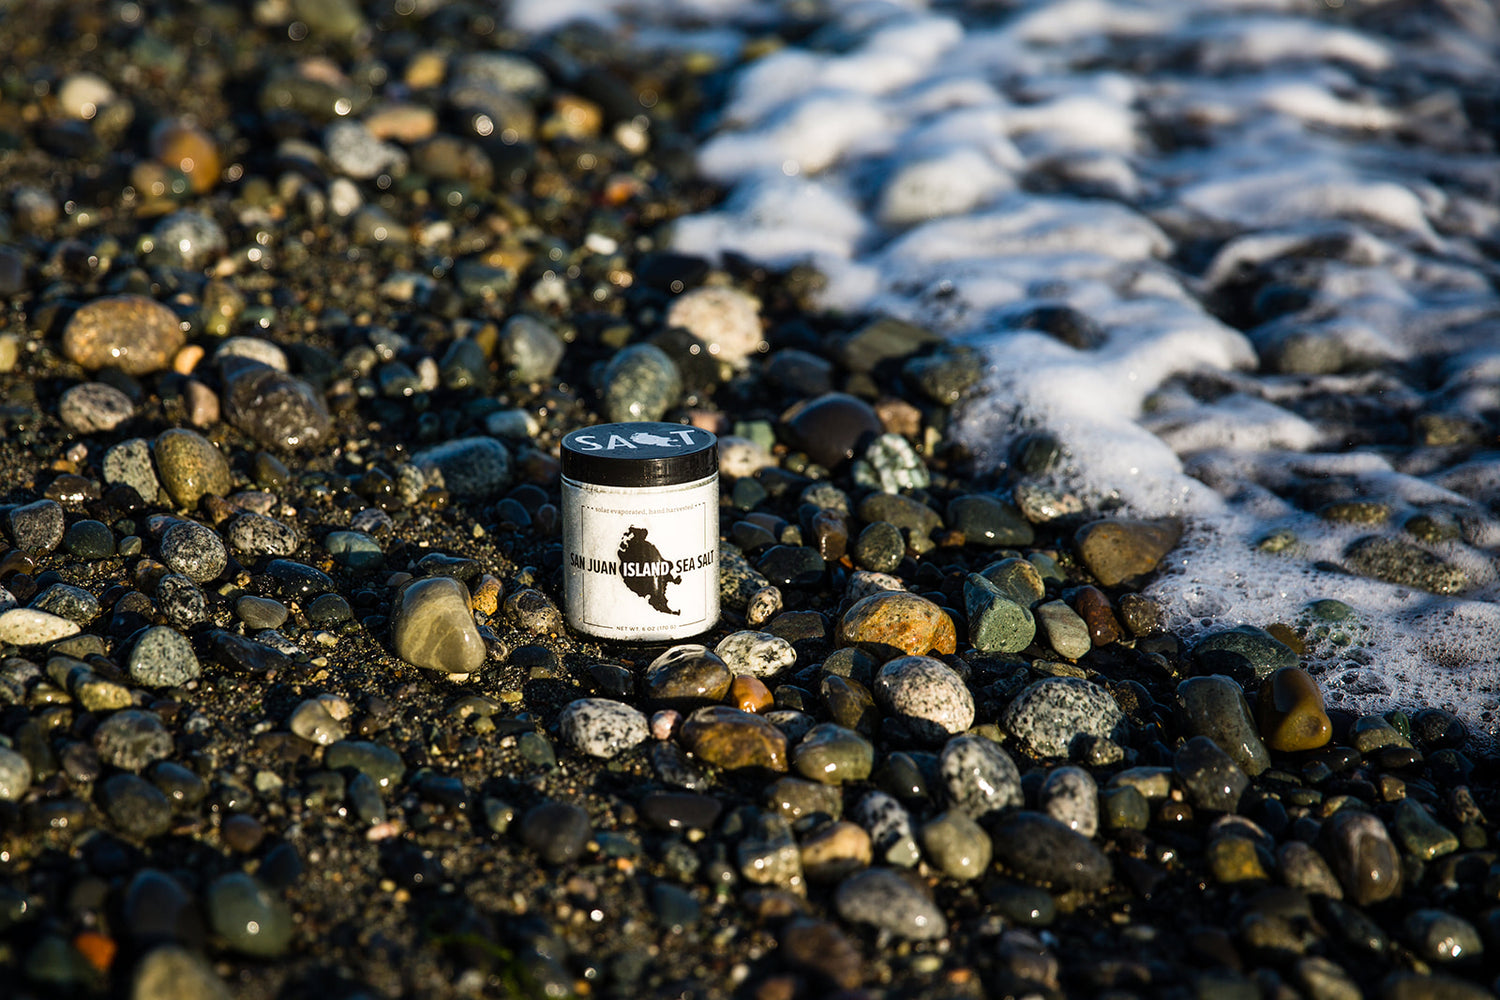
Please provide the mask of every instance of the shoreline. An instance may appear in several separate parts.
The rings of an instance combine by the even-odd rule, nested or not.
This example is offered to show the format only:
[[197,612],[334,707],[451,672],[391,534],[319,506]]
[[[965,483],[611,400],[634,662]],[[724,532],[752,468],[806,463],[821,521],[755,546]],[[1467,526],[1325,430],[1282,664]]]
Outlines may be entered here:
[[[611,996],[1288,996],[1483,997],[1497,988],[1474,948],[1500,949],[1495,863],[1500,763],[1445,712],[1361,718],[1316,706],[1289,622],[1182,643],[1139,590],[1177,543],[1180,525],[1100,515],[1043,490],[977,477],[947,430],[948,408],[974,384],[976,357],[900,321],[825,316],[807,308],[816,275],[680,256],[653,242],[666,221],[713,205],[716,192],[690,176],[685,131],[701,80],[690,66],[608,61],[609,39],[584,31],[513,45],[466,9],[373,25],[331,3],[296,21],[255,22],[232,6],[170,9],[149,24],[64,6],[29,40],[0,25],[17,63],[0,120],[15,185],[0,232],[0,460],[8,475],[0,506],[0,646],[0,965],[20,997]],[[721,620],[699,649],[592,641],[563,624],[557,442],[569,429],[624,418],[692,423],[721,433]],[[1041,475],[1058,462],[1064,443],[1037,433],[1012,448],[1017,470]]]

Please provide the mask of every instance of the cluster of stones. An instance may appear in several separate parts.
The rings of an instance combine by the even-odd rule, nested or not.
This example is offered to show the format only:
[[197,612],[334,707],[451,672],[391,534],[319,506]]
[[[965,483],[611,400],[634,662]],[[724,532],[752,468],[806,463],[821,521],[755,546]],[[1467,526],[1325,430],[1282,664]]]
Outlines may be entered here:
[[[10,490],[0,512],[0,850],[26,862],[0,891],[0,928],[27,945],[0,958],[38,996],[109,987],[139,1000],[228,995],[210,954],[268,991],[278,963],[300,963],[308,981],[362,960],[342,902],[299,920],[291,904],[360,871],[358,904],[434,936],[469,993],[512,947],[540,992],[558,996],[601,974],[618,994],[666,992],[630,962],[651,952],[667,967],[723,918],[738,956],[776,940],[757,997],[873,987],[888,974],[919,993],[940,968],[955,994],[1174,989],[1342,997],[1379,985],[1390,996],[1470,996],[1480,955],[1499,951],[1492,762],[1443,711],[1354,718],[1327,708],[1287,626],[1221,630],[1184,649],[1137,590],[1179,541],[1179,523],[1098,517],[1043,484],[1062,443],[1042,433],[1016,442],[1015,479],[976,484],[943,431],[948,408],[979,378],[975,357],[915,326],[887,319],[814,328],[784,281],[660,252],[642,259],[628,224],[690,208],[691,195],[652,193],[660,171],[636,94],[562,50],[536,60],[499,50],[447,55],[458,11],[384,63],[299,56],[267,71],[251,108],[156,123],[130,173],[131,211],[65,220],[58,196],[33,182],[9,195],[0,294],[35,311],[47,343],[22,359],[19,338],[0,332],[7,408],[29,390],[37,423],[11,422],[59,471]],[[687,419],[721,432],[724,623],[697,643],[644,652],[570,636],[557,605],[557,437],[591,419]],[[133,100],[101,77],[77,71],[34,107],[46,144],[82,161],[130,135]],[[378,36],[353,4],[309,1],[275,28],[346,53]],[[1173,969],[1091,951],[1091,909],[1119,921]],[[522,931],[520,889],[450,892],[496,862],[557,926]],[[1171,943],[1178,907],[1204,891],[1226,906],[1206,932]],[[576,920],[594,911],[613,925],[602,973]],[[1350,548],[1351,564],[1378,577],[1403,554],[1370,542]],[[313,239],[342,247],[312,285],[299,271]],[[143,85],[178,71],[146,35],[130,56],[150,62]],[[241,155],[240,129],[263,116],[266,152]],[[1309,629],[1353,610],[1327,599],[1308,605]],[[313,311],[338,283],[379,292]],[[196,20],[241,27],[232,6],[207,4]],[[1422,578],[1438,593],[1465,585],[1436,564]],[[401,964],[439,962],[410,937]],[[267,292],[256,269],[265,261],[288,292]]]

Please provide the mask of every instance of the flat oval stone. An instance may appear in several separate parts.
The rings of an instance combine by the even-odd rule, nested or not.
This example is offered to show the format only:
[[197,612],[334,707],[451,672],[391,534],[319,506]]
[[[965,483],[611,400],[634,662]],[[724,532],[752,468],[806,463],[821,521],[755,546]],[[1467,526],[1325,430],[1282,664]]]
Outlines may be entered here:
[[1018,509],[994,496],[976,493],[962,495],[951,500],[946,509],[948,525],[963,533],[966,543],[990,548],[1030,546],[1034,539],[1034,530]]
[[324,756],[324,766],[330,770],[352,769],[369,778],[378,789],[388,789],[397,785],[405,774],[405,764],[400,755],[392,748],[373,742],[344,740],[329,746]]
[[1024,810],[1007,815],[990,831],[996,861],[1023,879],[1064,891],[1096,892],[1108,887],[1113,876],[1109,859],[1092,841],[1047,815]]
[[1176,689],[1177,715],[1184,734],[1207,736],[1222,748],[1245,773],[1253,777],[1265,771],[1271,763],[1269,754],[1252,719],[1248,704],[1239,685],[1223,674],[1187,678]]
[[134,377],[166,369],[186,341],[180,320],[169,307],[143,296],[130,294],[98,298],[79,307],[68,320],[62,335],[62,351],[69,359],[90,370],[112,367]]
[[288,720],[288,727],[296,736],[318,745],[327,746],[340,742],[348,735],[348,730],[331,712],[328,704],[321,699],[306,699],[295,707]]
[[58,417],[68,427],[82,434],[89,434],[113,430],[134,415],[134,405],[129,396],[114,386],[100,382],[86,382],[71,387],[64,391],[58,402]]
[[159,434],[151,447],[161,485],[180,508],[192,508],[205,493],[223,497],[230,492],[232,484],[227,460],[214,444],[196,432],[181,428],[171,428]]
[[849,608],[840,621],[839,640],[841,646],[855,646],[883,661],[904,655],[950,654],[955,651],[957,638],[953,621],[939,606],[927,599],[907,592],[884,592],[866,597]]
[[1080,737],[1121,738],[1124,730],[1124,713],[1107,690],[1087,680],[1070,677],[1051,677],[1035,682],[1021,691],[1002,713],[999,723],[1032,755],[1040,757],[1067,757],[1075,740]]
[[134,840],[144,841],[164,834],[171,828],[172,816],[171,807],[165,795],[150,783],[134,774],[115,774],[102,783],[98,791],[100,803],[115,829]]
[[22,647],[43,645],[80,633],[80,626],[75,622],[57,615],[29,608],[13,607],[0,613],[0,644],[9,644]]
[[391,626],[394,650],[400,658],[420,667],[456,674],[473,673],[483,665],[488,653],[469,607],[468,591],[461,582],[445,577],[430,577],[411,582],[402,589],[393,610]]
[[835,890],[834,904],[840,916],[847,921],[871,925],[897,937],[912,940],[930,940],[942,937],[947,933],[947,924],[943,913],[927,895],[896,871],[886,868],[873,868],[848,876]]
[[1194,644],[1190,654],[1197,674],[1221,674],[1246,683],[1253,679],[1261,682],[1277,670],[1300,665],[1297,653],[1266,630],[1251,625],[1242,625],[1208,634]]
[[957,736],[948,741],[940,755],[940,769],[949,801],[953,807],[982,822],[1010,808],[1023,805],[1024,797],[1019,770],[1012,759],[1000,745],[982,736]]
[[646,740],[650,735],[648,722],[644,714],[622,702],[601,698],[577,699],[564,707],[558,718],[559,731],[564,740],[580,752],[599,758],[610,759]]
[[808,779],[834,785],[867,779],[873,767],[874,749],[872,744],[854,731],[832,723],[822,723],[813,727],[796,746],[792,752],[791,762],[794,769]]
[[882,708],[901,717],[919,734],[933,740],[945,739],[949,735],[965,731],[973,724],[975,709],[972,695],[961,676],[941,661],[927,656],[902,656],[883,664],[875,680],[874,693]]
[[1473,924],[1451,913],[1439,909],[1425,908],[1408,913],[1403,925],[1404,935],[1421,958],[1431,962],[1452,962],[1482,955],[1484,948],[1480,935]]
[[727,636],[716,645],[715,651],[734,675],[746,674],[759,678],[771,677],[796,663],[797,654],[791,642],[786,639],[767,632],[755,631],[738,631]]
[[727,665],[718,654],[699,644],[679,644],[663,652],[648,666],[644,676],[644,695],[652,703],[683,709],[699,706],[705,702],[720,702],[727,695],[733,678]]
[[682,726],[680,736],[686,750],[710,764],[725,769],[735,769],[757,767],[784,773],[788,769],[787,738],[781,731],[761,716],[720,705],[699,708],[689,716]]
[[1110,519],[1092,522],[1081,527],[1075,535],[1075,545],[1083,562],[1101,585],[1111,587],[1154,571],[1163,557],[1175,547],[1182,534],[1182,525],[1174,519],[1155,520]]
[[1333,727],[1324,707],[1324,700],[1316,679],[1299,667],[1284,667],[1271,674],[1261,687],[1257,704],[1260,732],[1269,749],[1281,752],[1295,752],[1313,749],[1326,745],[1331,737]]
[[1401,890],[1402,866],[1399,853],[1383,823],[1374,815],[1353,810],[1341,810],[1325,821],[1322,830],[1325,853],[1344,888],[1346,897],[1359,906],[1366,906],[1395,896]]
[[1048,642],[1061,657],[1075,661],[1089,652],[1092,646],[1087,625],[1074,609],[1061,600],[1054,600],[1041,603],[1032,610],[1040,631],[1046,636]]

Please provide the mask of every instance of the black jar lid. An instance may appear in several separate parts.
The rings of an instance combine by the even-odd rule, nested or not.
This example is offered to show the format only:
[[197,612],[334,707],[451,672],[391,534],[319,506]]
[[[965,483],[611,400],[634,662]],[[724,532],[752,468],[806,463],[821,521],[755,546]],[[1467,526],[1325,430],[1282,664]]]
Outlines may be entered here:
[[711,432],[691,426],[661,422],[624,422],[582,428],[569,432],[561,441],[562,474],[571,480],[598,485],[631,488],[675,485],[697,481],[717,472],[717,439]]

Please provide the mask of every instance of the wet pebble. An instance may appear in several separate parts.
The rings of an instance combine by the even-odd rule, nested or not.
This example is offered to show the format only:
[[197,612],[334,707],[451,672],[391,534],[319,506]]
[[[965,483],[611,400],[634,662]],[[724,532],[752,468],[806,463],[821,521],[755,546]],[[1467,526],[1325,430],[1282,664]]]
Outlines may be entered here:
[[804,876],[801,863],[801,854],[789,825],[779,812],[764,810],[755,814],[736,849],[736,859],[740,873],[747,881],[760,885],[777,886],[801,895],[805,892]]
[[1065,766],[1050,770],[1037,794],[1038,809],[1083,836],[1092,838],[1098,830],[1099,818],[1099,796],[1097,784],[1089,772],[1077,766]]
[[1332,733],[1332,724],[1325,710],[1323,696],[1317,682],[1303,669],[1294,666],[1280,668],[1270,675],[1261,686],[1257,703],[1259,728],[1267,748],[1280,752],[1295,752],[1315,749],[1328,743]]
[[61,542],[66,528],[63,507],[56,500],[44,499],[11,508],[6,514],[6,528],[17,549],[34,553],[52,552]]
[[486,437],[471,437],[453,440],[418,452],[412,456],[411,464],[423,473],[428,484],[439,486],[460,497],[485,498],[499,495],[509,488],[513,479],[513,464],[510,452],[500,441]]
[[1090,651],[1092,644],[1087,625],[1074,609],[1061,600],[1054,600],[1039,604],[1033,610],[1038,629],[1057,653],[1069,660],[1077,660]]
[[78,633],[81,626],[67,618],[30,608],[12,607],[0,612],[0,643],[9,644],[22,647],[44,645]]
[[485,662],[488,652],[469,608],[468,593],[462,582],[446,577],[428,577],[407,584],[398,595],[392,612],[391,629],[393,648],[400,658],[419,667],[451,674],[467,674],[478,670]]
[[873,868],[849,876],[835,890],[834,905],[840,916],[848,922],[870,925],[904,940],[930,940],[942,937],[947,933],[947,922],[941,911],[925,893],[897,872],[887,868]]
[[161,538],[160,547],[162,561],[174,571],[197,583],[206,583],[215,579],[223,573],[228,564],[228,552],[222,540],[215,531],[194,521],[180,520],[172,524]]
[[869,834],[876,859],[884,863],[904,867],[915,866],[920,858],[920,852],[915,839],[911,817],[906,807],[888,793],[871,790],[861,797],[853,810],[852,819],[863,827]]
[[325,697],[305,699],[294,708],[288,720],[288,729],[299,737],[315,744],[326,746],[334,744],[346,738],[348,731],[342,720],[335,714],[334,707]]
[[682,377],[676,364],[664,350],[651,344],[637,343],[624,348],[613,356],[600,375],[603,414],[609,422],[658,421],[678,401],[682,392]]
[[1075,537],[1075,543],[1080,557],[1094,577],[1104,586],[1111,587],[1147,574],[1155,570],[1161,559],[1175,547],[1181,536],[1183,526],[1174,520],[1149,521],[1124,519],[1110,519],[1092,522],[1080,528]]
[[955,736],[946,743],[940,757],[940,768],[948,799],[953,807],[983,823],[1007,809],[1023,805],[1024,799],[1019,770],[1009,755],[1001,746],[982,736]]
[[133,643],[126,664],[127,671],[133,681],[144,686],[153,688],[174,687],[188,683],[201,675],[201,666],[189,640],[178,631],[167,626],[152,626],[140,634]]
[[69,526],[64,534],[62,544],[67,551],[77,559],[90,561],[108,558],[116,553],[115,535],[105,523],[92,519],[82,519]]
[[600,698],[586,698],[573,701],[563,708],[558,718],[559,730],[564,740],[581,753],[604,759],[610,759],[645,741],[650,735],[646,717],[639,711],[622,702]]
[[859,601],[845,612],[839,624],[840,645],[856,646],[883,661],[904,655],[924,656],[932,652],[944,655],[955,652],[957,638],[952,619],[939,606],[923,597],[902,591],[874,594]]
[[[111,447],[105,452],[102,464],[102,473],[105,484],[128,486],[147,502],[155,502],[161,487],[152,460],[153,445],[149,442],[138,438],[125,441]],[[228,490],[227,480],[223,489]]]
[[1011,597],[984,575],[970,573],[964,584],[963,593],[968,624],[968,639],[974,648],[983,652],[1015,653],[1025,649],[1032,643],[1036,633],[1036,620],[1031,610]]
[[33,609],[64,617],[82,626],[97,618],[101,611],[99,599],[85,589],[68,584],[58,583],[52,585],[32,599],[31,605]]
[[724,662],[733,675],[747,674],[759,678],[771,677],[796,663],[797,654],[791,642],[783,638],[766,632],[752,631],[738,631],[727,636],[718,643],[714,651]]
[[161,433],[155,440],[151,448],[161,485],[180,508],[193,508],[205,494],[224,496],[231,491],[230,471],[226,458],[213,443],[196,432],[180,428],[172,428]]
[[1238,808],[1240,799],[1249,784],[1249,778],[1223,749],[1206,736],[1194,736],[1185,742],[1176,752],[1173,759],[1174,772],[1186,791],[1188,800],[1195,809],[1232,812]]
[[1399,853],[1383,823],[1373,814],[1345,809],[1335,814],[1323,824],[1322,834],[1328,858],[1344,889],[1346,897],[1362,907],[1394,897],[1401,890],[1402,868]]
[[966,730],[973,724],[975,711],[973,698],[961,676],[941,661],[927,656],[901,656],[884,664],[875,679],[874,694],[883,709],[901,717],[926,739],[939,740]]
[[640,814],[649,826],[662,830],[712,830],[723,809],[722,803],[716,798],[706,795],[678,792],[651,792],[644,796],[639,804]]
[[24,795],[32,780],[33,770],[30,764],[24,756],[16,751],[7,747],[0,747],[0,800],[11,802],[17,801]]
[[324,766],[331,770],[351,769],[368,778],[375,788],[384,790],[395,787],[405,775],[405,765],[399,754],[389,747],[368,741],[344,740],[330,745],[324,755]]
[[[787,432],[794,446],[806,453],[814,462],[828,469],[837,469],[857,454],[885,431],[873,407],[856,397],[843,393],[827,393],[800,404],[783,417]],[[862,510],[860,517],[868,523],[881,518],[865,516]]]
[[951,500],[946,510],[948,526],[962,532],[966,543],[990,548],[1030,546],[1034,540],[1034,529],[1015,507],[991,495],[975,493],[961,496]]
[[854,823],[842,820],[824,824],[805,837],[800,848],[800,856],[803,873],[810,881],[823,883],[836,882],[854,872],[869,867],[873,857],[870,835],[861,827]]
[[872,771],[875,751],[872,744],[856,732],[833,723],[822,723],[813,727],[794,748],[791,755],[792,768],[808,779],[824,783],[837,785],[867,779]]
[[1114,876],[1109,859],[1092,841],[1049,816],[1035,812],[1022,810],[1009,814],[991,829],[995,860],[1019,877],[1057,890],[1093,892],[1106,888]]
[[171,807],[165,795],[149,782],[133,774],[115,774],[102,783],[99,792],[100,803],[114,828],[131,839],[143,841],[166,833],[172,824]]
[[1265,771],[1271,764],[1269,753],[1260,737],[1241,686],[1222,674],[1187,678],[1176,689],[1177,713],[1183,733],[1188,736],[1206,736],[1222,748],[1245,773],[1253,777]]
[[699,644],[679,644],[668,649],[653,660],[644,674],[644,692],[650,702],[684,709],[708,702],[720,702],[727,695],[733,678],[728,666],[718,654]]
[[290,945],[294,931],[293,915],[286,903],[256,878],[243,872],[232,872],[213,880],[205,894],[205,903],[210,922],[215,932],[225,939],[230,948],[243,954],[263,958],[275,958],[285,953]]
[[112,431],[134,415],[134,404],[126,394],[114,386],[99,382],[86,382],[66,389],[58,401],[58,417],[69,428],[83,434]]
[[93,737],[93,742],[102,762],[126,771],[138,772],[154,761],[165,759],[171,754],[174,746],[172,737],[156,714],[147,711],[132,709],[115,713],[101,723]]
[[979,878],[988,870],[992,855],[992,847],[989,835],[971,818],[961,811],[951,810],[941,813],[921,826],[918,835],[924,857],[947,877],[962,881]]
[[288,619],[289,612],[285,605],[273,599],[251,595],[244,595],[237,599],[234,607],[236,616],[251,630],[277,629]]
[[1071,677],[1052,677],[1035,682],[1021,691],[1002,713],[1000,723],[1029,753],[1039,757],[1066,757],[1079,737],[1119,738],[1125,730],[1124,713],[1108,691],[1087,680]]
[[78,308],[69,319],[62,333],[63,352],[69,359],[90,370],[112,367],[134,377],[166,369],[186,339],[178,318],[167,306],[139,295],[119,295],[95,299]]
[[320,392],[304,380],[274,368],[253,363],[236,366],[237,370],[227,377],[223,395],[223,415],[236,427],[265,448],[290,451],[315,447],[327,437],[331,426],[331,416]]
[[173,212],[161,218],[153,229],[151,260],[168,266],[192,270],[198,270],[215,261],[228,250],[228,238],[223,228],[213,216],[204,211],[188,208]]
[[1470,583],[1467,572],[1461,567],[1450,563],[1433,553],[1407,540],[1371,535],[1354,541],[1345,552],[1345,562],[1350,571],[1358,575],[1438,594],[1456,594],[1466,589]]
[[724,706],[714,705],[695,710],[683,723],[680,738],[685,748],[695,756],[712,765],[726,769],[763,768],[773,771],[786,771],[788,767],[787,737],[764,717]]
[[1439,909],[1423,908],[1409,913],[1403,923],[1404,935],[1418,956],[1429,962],[1451,962],[1476,958],[1484,952],[1484,946],[1479,934],[1473,924],[1451,913]]

